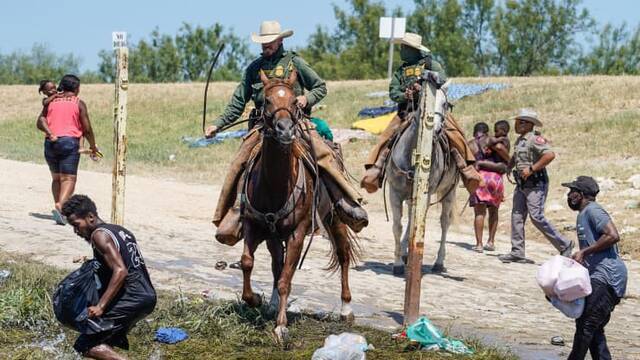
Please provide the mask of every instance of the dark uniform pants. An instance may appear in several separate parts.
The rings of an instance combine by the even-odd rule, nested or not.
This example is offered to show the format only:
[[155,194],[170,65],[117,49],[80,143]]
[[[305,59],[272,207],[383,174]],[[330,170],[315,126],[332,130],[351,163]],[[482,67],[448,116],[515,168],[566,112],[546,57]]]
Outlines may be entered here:
[[619,302],[619,299],[612,288],[607,284],[601,281],[596,280],[592,280],[592,293],[586,297],[585,306],[583,313],[580,318],[576,319],[576,330],[572,350],[568,358],[570,360],[581,360],[585,358],[587,351],[589,351],[593,360],[610,360],[611,356],[606,341],[604,329],[610,319],[611,313]]
[[525,258],[525,223],[528,214],[534,225],[551,243],[560,253],[570,246],[570,242],[560,234],[550,222],[544,217],[544,205],[546,200],[548,189],[548,183],[542,183],[530,188],[524,188],[516,187],[513,197],[513,203],[511,221],[511,235],[512,247],[511,254],[516,257]]

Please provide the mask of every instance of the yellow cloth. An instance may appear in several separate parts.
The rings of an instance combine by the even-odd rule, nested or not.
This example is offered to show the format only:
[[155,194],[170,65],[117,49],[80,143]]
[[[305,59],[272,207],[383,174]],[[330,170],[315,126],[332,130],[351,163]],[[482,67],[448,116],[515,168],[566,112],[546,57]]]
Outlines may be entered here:
[[371,133],[375,134],[379,134],[383,132],[391,121],[396,115],[396,111],[382,116],[357,121],[352,124],[352,128],[364,130]]

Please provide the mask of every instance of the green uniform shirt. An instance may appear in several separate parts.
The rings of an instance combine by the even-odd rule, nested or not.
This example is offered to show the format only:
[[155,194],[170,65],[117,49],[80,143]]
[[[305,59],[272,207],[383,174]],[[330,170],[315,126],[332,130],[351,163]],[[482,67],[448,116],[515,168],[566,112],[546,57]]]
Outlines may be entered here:
[[530,132],[520,136],[516,141],[514,147],[514,154],[515,166],[518,170],[522,170],[532,165],[538,161],[542,155],[551,151],[551,149],[545,138],[535,131]]
[[[293,68],[297,70],[297,82],[294,86],[295,96],[305,95],[308,101],[307,111],[325,97],[327,92],[325,81],[300,57],[294,51],[286,51],[281,47],[271,58],[261,57],[252,62],[247,68],[240,83],[235,90],[229,103],[224,112],[213,124],[219,127],[233,123],[241,116],[248,101],[253,100],[256,108],[260,109],[264,102],[264,96],[263,85],[260,79],[259,71],[264,70],[266,75],[270,78],[276,77],[281,78],[287,78]],[[309,91],[305,94],[305,89]]]
[[442,79],[446,81],[446,75],[444,70],[440,63],[432,59],[431,54],[427,53],[421,59],[413,63],[403,63],[393,74],[389,87],[389,96],[394,102],[398,103],[400,107],[406,106],[407,100],[405,95],[405,91],[410,85],[414,84],[425,70],[429,70],[437,72]]

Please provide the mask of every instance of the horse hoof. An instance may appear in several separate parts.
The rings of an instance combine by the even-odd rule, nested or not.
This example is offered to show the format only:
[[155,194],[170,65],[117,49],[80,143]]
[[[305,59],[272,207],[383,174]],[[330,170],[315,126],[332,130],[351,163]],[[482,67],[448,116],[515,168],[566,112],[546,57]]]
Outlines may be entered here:
[[350,313],[346,315],[341,315],[340,317],[341,321],[345,322],[348,324],[353,324],[354,320],[355,322],[355,317],[353,313]]
[[275,333],[276,340],[278,343],[283,345],[287,343],[289,336],[288,329],[284,326],[277,326],[274,330],[274,335]]
[[441,264],[434,264],[431,269],[431,272],[434,273],[443,273],[447,272],[447,269]]
[[253,294],[251,298],[248,299],[244,298],[243,299],[247,304],[250,307],[254,307],[252,308],[258,307],[261,305],[262,301],[261,297],[256,294]]
[[393,267],[392,271],[394,276],[399,276],[404,275],[405,271],[405,266],[403,265],[393,265]]

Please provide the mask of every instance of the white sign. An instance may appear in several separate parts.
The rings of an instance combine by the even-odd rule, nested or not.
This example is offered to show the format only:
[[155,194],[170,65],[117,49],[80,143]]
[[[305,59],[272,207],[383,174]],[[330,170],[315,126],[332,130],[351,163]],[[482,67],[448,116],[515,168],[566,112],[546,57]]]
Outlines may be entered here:
[[379,38],[391,39],[389,38],[398,39],[404,37],[406,26],[406,18],[381,17],[379,25]]
[[113,49],[115,49],[123,47],[127,47],[127,33],[125,32],[112,32],[112,37]]

